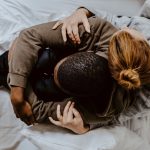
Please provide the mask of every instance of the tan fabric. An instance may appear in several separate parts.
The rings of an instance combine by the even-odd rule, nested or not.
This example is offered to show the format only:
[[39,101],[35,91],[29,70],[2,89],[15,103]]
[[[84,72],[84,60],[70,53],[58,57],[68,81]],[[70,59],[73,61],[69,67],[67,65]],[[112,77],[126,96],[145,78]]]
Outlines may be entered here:
[[79,28],[80,33],[81,43],[79,46],[73,44],[69,41],[66,43],[64,43],[62,38],[61,31],[61,27],[58,28],[58,30],[52,30],[53,25],[57,22],[52,22],[39,25],[23,30],[20,34],[18,38],[15,43],[15,48],[13,48],[13,52],[12,53],[13,57],[10,58],[9,63],[9,74],[12,74],[9,76],[10,80],[10,85],[14,85],[22,87],[26,87],[26,85],[27,79],[31,71],[37,60],[38,56],[38,52],[43,48],[48,46],[52,48],[57,49],[56,48],[61,50],[64,49],[69,50],[69,48],[75,49],[77,51],[89,51],[89,50],[97,52],[97,54],[101,55],[104,51],[107,52],[109,42],[111,35],[117,31],[118,30],[105,20],[93,17],[89,19],[89,20],[91,27],[91,32],[90,34],[86,32],[85,32],[84,28],[81,24]]
[[[100,18],[92,17],[89,21],[91,28],[91,34],[87,33],[82,25],[79,26],[79,30],[81,41],[81,45],[75,45],[69,40],[64,44],[61,33],[61,26],[56,30],[52,30],[53,25],[57,22],[51,22],[31,27],[22,31],[17,39],[15,43],[15,47],[11,53],[11,57],[9,59],[9,74],[8,76],[9,80],[9,84],[26,88],[29,75],[37,60],[39,51],[45,47],[49,47],[53,49],[65,50],[68,54],[71,48],[74,52],[87,51],[92,51],[97,54],[101,56],[107,57],[107,53],[110,37],[118,30],[108,22]],[[45,103],[41,100],[39,100],[34,93],[31,88],[28,88],[27,97],[31,104],[37,121],[41,122],[49,116],[56,116],[56,108],[57,104],[61,104],[62,111],[67,101],[68,100],[62,100],[62,102],[51,102]],[[88,118],[82,118],[89,124],[88,115],[84,115],[82,116]],[[107,114],[105,114],[105,119],[103,120],[107,121]],[[83,111],[81,108],[81,113]],[[92,120],[92,117],[89,118]],[[97,116],[96,119],[97,121]]]

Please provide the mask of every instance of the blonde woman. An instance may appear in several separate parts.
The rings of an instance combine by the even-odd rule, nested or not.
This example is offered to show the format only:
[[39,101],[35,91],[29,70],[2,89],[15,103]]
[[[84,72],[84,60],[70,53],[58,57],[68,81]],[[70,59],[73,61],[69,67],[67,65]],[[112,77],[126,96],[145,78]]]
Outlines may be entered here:
[[[150,82],[150,46],[148,42],[144,36],[136,30],[125,27],[125,28],[122,29],[117,31],[113,34],[109,44],[108,59],[110,67],[113,77],[117,80],[119,84],[127,89],[135,89]],[[53,29],[55,29],[60,25],[62,24],[62,34],[64,41],[67,41],[67,35],[66,37],[67,33],[69,37],[74,43],[80,44],[80,39],[78,31],[78,25],[82,23],[85,28],[86,32],[90,32],[90,26],[87,17],[94,15],[92,12],[87,9],[83,7],[77,9],[72,15],[62,20],[57,22],[53,27]]]
[[108,60],[112,75],[117,81],[120,85],[127,89],[134,89],[139,88],[143,85],[150,83],[150,46],[144,36],[138,32],[132,29],[126,28],[124,28],[113,35],[110,41],[108,55]]
[[[61,27],[58,28],[58,30],[48,30],[53,27],[55,23],[56,23],[55,28],[59,23],[53,22],[35,26],[27,29],[21,32],[14,47],[13,52],[9,61],[9,84],[11,87],[11,98],[13,103],[20,102],[20,98],[24,104],[25,100],[23,94],[24,96],[24,90],[26,87],[26,83],[29,76],[32,68],[33,68],[38,56],[39,51],[46,46],[56,49],[62,49],[58,52],[64,53],[63,54],[72,52],[87,51],[91,51],[96,54],[107,58],[107,54],[109,47],[109,43],[120,31],[111,24],[105,20],[100,18],[92,17],[87,20],[90,22],[91,28],[90,35],[85,31],[82,25],[79,28],[81,41],[79,43],[73,44],[71,40],[64,42],[61,33]],[[103,123],[108,125],[108,117],[112,118],[113,115],[118,116],[122,111],[127,109],[135,98],[134,96],[133,98],[134,92],[124,89],[120,86],[115,84],[116,86],[112,92],[112,96],[110,100],[112,104],[106,105],[109,107],[103,113],[99,114],[99,119],[104,117]],[[132,36],[134,40],[138,41],[138,34],[127,32]],[[20,118],[26,119],[25,115],[23,115],[20,115]],[[28,112],[23,109],[20,110],[25,114]],[[22,93],[20,97],[15,93]],[[70,27],[68,33],[70,36]],[[72,31],[75,33],[78,29]],[[87,103],[88,107],[92,106]],[[104,98],[103,102],[107,101]],[[18,66],[18,62],[22,62],[19,64]],[[29,115],[26,116],[29,118]],[[99,121],[95,123],[99,123]],[[20,78],[20,80],[17,79]],[[102,105],[97,105],[100,106]],[[22,106],[25,107],[27,106]]]

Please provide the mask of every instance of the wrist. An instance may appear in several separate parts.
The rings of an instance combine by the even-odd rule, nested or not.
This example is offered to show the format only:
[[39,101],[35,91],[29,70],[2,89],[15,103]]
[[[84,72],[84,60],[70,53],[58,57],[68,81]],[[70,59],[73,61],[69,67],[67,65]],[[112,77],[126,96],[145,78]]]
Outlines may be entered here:
[[16,107],[20,107],[24,105],[25,101],[24,99],[12,98],[11,101],[12,105]]
[[83,7],[81,7],[76,10],[76,11],[81,14],[81,13],[87,16],[88,17],[90,17],[90,13],[89,10]]
[[89,125],[85,125],[87,126],[83,126],[85,127],[81,130],[80,130],[79,134],[83,134],[89,131],[90,129]]
[[24,102],[24,89],[20,87],[11,87],[11,93],[10,97],[11,95],[11,100],[13,105],[22,105]]

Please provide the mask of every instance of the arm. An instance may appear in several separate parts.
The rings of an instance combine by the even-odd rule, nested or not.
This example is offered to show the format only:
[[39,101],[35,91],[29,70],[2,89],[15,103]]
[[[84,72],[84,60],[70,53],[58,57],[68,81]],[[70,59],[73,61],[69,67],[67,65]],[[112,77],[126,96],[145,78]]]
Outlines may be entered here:
[[65,100],[55,102],[50,100],[46,102],[41,99],[38,98],[34,92],[31,86],[29,85],[31,84],[28,84],[26,89],[25,92],[26,98],[30,104],[32,108],[32,111],[34,115],[35,120],[39,123],[43,122],[47,122],[48,121],[48,117],[50,117],[50,116],[57,120],[56,109],[57,109],[57,105],[60,105],[61,107],[61,111],[62,113],[68,101],[73,101],[73,99],[71,98],[63,99]]
[[12,106],[13,104],[13,108],[17,118],[19,118],[23,121],[28,125],[33,124],[35,120],[34,121],[34,117],[32,113],[32,109],[30,105],[27,101],[24,100],[24,89],[20,87],[16,87],[14,86],[12,87],[11,88],[11,95],[10,95]]
[[[74,132],[80,134],[82,134],[88,131],[89,130],[89,126],[85,125],[82,118],[81,117],[80,113],[74,108],[74,100],[73,98],[69,98],[65,99],[60,102],[55,102],[51,101],[45,102],[41,100],[39,100],[33,91],[31,86],[29,84],[28,87],[26,90],[26,95],[28,100],[32,107],[32,109],[36,122],[40,123],[43,122],[47,122],[49,117],[52,123],[58,126],[58,122],[60,125],[60,116],[59,118],[58,114],[63,114],[64,119],[60,126],[64,128],[66,128],[73,131]],[[70,113],[67,112],[71,111],[70,112]],[[75,117],[72,116],[74,115]]]
[[66,48],[65,45],[65,43],[63,42],[60,29],[53,31],[54,30],[49,30],[49,27],[51,27],[55,24],[53,22],[51,23],[47,23],[40,25],[34,26],[30,28],[26,29],[21,32],[19,36],[15,42],[15,45],[10,49],[11,53],[10,57],[9,58],[9,84],[11,85],[18,86],[24,88],[26,87],[27,80],[30,74],[32,69],[36,63],[38,58],[38,53],[44,48],[49,46],[50,47],[53,49],[53,48],[58,49],[60,48],[61,50]]
[[[19,36],[12,46],[10,50],[9,61],[9,72],[8,76],[9,80],[9,83],[11,87],[11,98],[16,114],[20,114],[19,117],[27,123],[26,118],[29,118],[27,112],[30,112],[31,117],[32,116],[31,107],[30,109],[29,105],[24,105],[28,103],[24,101],[24,89],[26,88],[26,84],[31,71],[35,64],[38,58],[38,54],[40,50],[44,47],[45,47],[49,46],[53,48],[54,47],[59,49],[61,46],[61,50],[64,46],[65,48],[64,43],[62,39],[60,30],[59,29],[55,31],[51,30],[49,30],[49,26],[51,26],[52,27],[54,23],[46,23],[46,24],[35,26],[25,30],[21,32]],[[19,108],[21,104],[23,106],[22,111],[25,110],[27,111],[23,113]]]

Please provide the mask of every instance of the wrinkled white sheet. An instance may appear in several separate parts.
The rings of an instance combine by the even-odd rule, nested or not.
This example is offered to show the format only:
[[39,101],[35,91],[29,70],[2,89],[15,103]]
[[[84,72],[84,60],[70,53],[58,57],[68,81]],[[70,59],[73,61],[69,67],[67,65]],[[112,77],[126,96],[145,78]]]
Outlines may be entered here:
[[118,127],[107,129],[103,128],[94,130],[84,135],[79,136],[73,134],[67,130],[51,126],[45,125],[39,125],[28,127],[25,124],[15,117],[10,101],[9,94],[7,91],[1,89],[0,92],[0,150],[25,150],[29,149],[34,150],[50,150],[48,149],[55,150],[86,150],[84,149],[91,150],[105,150],[131,150],[129,149],[136,150],[142,150],[140,149],[149,150],[150,148],[149,144],[134,133],[130,131],[124,127]]
[[41,149],[44,150],[48,150],[52,148],[53,146],[57,150],[61,149],[62,150],[143,150],[149,150],[150,146],[140,137],[126,128],[124,127],[118,126],[110,128],[101,128],[93,130],[85,134],[81,135],[76,135],[64,129],[46,125],[37,125],[39,126],[34,126],[23,130],[22,133],[24,135],[31,141]]
[[23,136],[20,133],[22,129],[26,127],[26,126],[23,122],[16,118],[13,112],[13,109],[10,101],[9,94],[8,92],[2,89],[0,89],[0,150],[27,150],[28,148],[33,150],[37,150],[35,145],[34,145],[28,140]]
[[84,6],[93,8],[98,10],[98,11],[102,10],[106,10],[110,12],[119,14],[120,15],[127,15],[129,16],[138,14],[138,8],[140,11],[140,8],[144,2],[146,0],[124,0],[126,1],[120,0],[68,0],[37,0],[25,0],[0,0],[0,53],[8,49],[8,44],[12,41],[19,31],[27,27],[44,22],[46,22],[49,20],[56,20],[68,15],[78,7],[84,5]]
[[[82,4],[93,6],[98,7],[99,0],[92,1],[80,0],[77,1],[73,0],[67,1],[63,0],[37,0],[22,0],[0,0],[0,53],[1,53],[8,49],[10,43],[17,35],[21,30],[27,27],[37,24],[45,22],[49,20],[56,20],[70,14],[72,11]],[[29,138],[24,137],[21,133],[22,129],[26,129],[26,125],[18,119],[14,115],[10,101],[8,92],[0,89],[0,150],[28,150],[26,149],[36,150],[43,149],[38,146],[33,139],[31,142]],[[114,129],[113,131],[111,130],[115,136],[117,140],[117,148],[113,150],[120,150],[121,145],[125,145],[128,147],[130,142],[124,139],[130,139],[132,133],[127,130]],[[139,137],[135,134],[133,139],[137,138],[135,146],[131,148],[133,150],[136,146],[145,150],[147,146],[141,138],[140,139],[141,142],[138,141]],[[52,145],[52,150],[57,150],[59,147]],[[33,127],[27,131],[32,131]],[[45,135],[48,132],[45,130]],[[41,138],[45,138],[42,135]],[[126,150],[130,150],[127,147]],[[127,132],[129,134],[124,134]],[[122,132],[120,135],[120,131]],[[132,143],[132,137],[131,140]],[[26,133],[28,132],[23,132]]]

